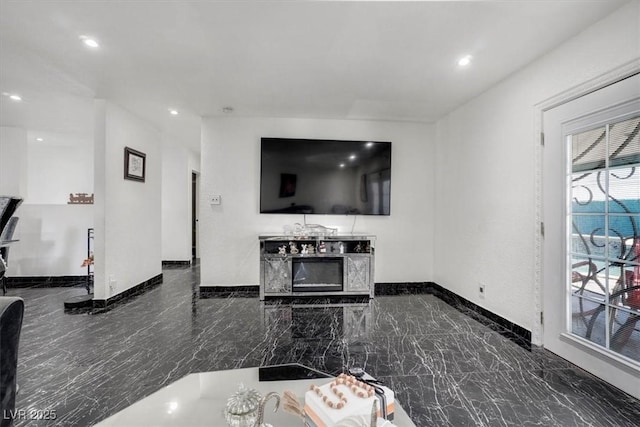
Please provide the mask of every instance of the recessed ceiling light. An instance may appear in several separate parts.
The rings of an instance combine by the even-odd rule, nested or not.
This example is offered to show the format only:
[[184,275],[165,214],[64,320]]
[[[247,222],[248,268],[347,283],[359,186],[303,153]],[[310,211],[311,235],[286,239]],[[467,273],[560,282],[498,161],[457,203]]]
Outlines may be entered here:
[[82,35],[84,36],[80,36],[80,38],[86,46],[93,48],[97,48],[99,47],[99,43],[94,39],[90,37],[86,36]]
[[342,162],[339,166],[340,168],[344,168],[345,166],[344,162],[343,164]]
[[179,114],[179,112],[177,110],[173,109],[169,109],[169,113],[172,115],[174,115],[174,116]]
[[349,156],[349,160],[353,160],[352,161],[356,159],[356,155],[354,154],[353,154]]
[[471,55],[467,55],[465,56],[464,56],[458,60],[458,65],[462,67],[465,67],[471,64],[472,56]]
[[370,148],[375,144],[372,142],[367,142],[365,146],[368,148]]
[[7,96],[12,100],[17,102],[22,101],[22,97],[16,94],[8,94]]
[[43,138],[39,137],[37,137],[36,140],[38,142],[43,142],[44,140]]

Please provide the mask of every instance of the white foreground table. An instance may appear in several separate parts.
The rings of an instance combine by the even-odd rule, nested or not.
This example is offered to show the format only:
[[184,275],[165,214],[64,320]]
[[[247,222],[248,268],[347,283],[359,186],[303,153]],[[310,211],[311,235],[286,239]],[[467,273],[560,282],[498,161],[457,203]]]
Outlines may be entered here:
[[[227,400],[238,388],[240,383],[257,390],[263,395],[272,391],[282,394],[285,389],[295,393],[303,403],[305,393],[311,384],[319,385],[328,382],[329,378],[324,378],[281,381],[259,381],[258,368],[240,369],[191,374],[165,387],[97,424],[96,427],[181,426],[226,427],[223,411]],[[274,413],[275,401],[269,400],[265,412],[265,422],[277,427],[302,427],[301,419],[280,410]],[[399,427],[414,427],[415,425],[396,400],[393,423]]]

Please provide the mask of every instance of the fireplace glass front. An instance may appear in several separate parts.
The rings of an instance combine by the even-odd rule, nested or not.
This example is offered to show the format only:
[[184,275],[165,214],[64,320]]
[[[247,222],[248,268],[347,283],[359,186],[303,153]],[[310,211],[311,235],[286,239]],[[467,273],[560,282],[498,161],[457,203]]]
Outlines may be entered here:
[[293,292],[328,292],[343,291],[343,286],[344,273],[343,264],[343,258],[337,257],[316,257],[312,258],[293,258],[292,263],[292,288]]

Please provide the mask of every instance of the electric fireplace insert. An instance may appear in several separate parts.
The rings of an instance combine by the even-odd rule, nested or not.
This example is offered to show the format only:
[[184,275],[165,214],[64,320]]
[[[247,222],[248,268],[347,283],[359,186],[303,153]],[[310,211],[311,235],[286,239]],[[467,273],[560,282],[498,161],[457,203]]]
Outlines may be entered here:
[[343,264],[344,258],[340,257],[312,257],[308,258],[292,258],[292,292],[334,292],[343,290],[344,276],[344,268]]

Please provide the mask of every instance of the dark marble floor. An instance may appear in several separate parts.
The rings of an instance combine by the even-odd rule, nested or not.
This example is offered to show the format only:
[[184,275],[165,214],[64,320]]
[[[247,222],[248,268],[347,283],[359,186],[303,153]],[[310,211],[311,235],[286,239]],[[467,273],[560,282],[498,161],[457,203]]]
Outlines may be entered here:
[[104,313],[65,313],[62,302],[70,296],[83,293],[82,288],[48,288],[10,289],[9,294],[25,298],[26,310],[20,345],[17,409],[55,410],[56,421],[17,420],[16,426],[90,426],[189,373],[283,363],[297,362],[334,374],[349,366],[360,366],[396,391],[398,400],[418,426],[640,426],[640,402],[542,349],[527,350],[431,295],[380,296],[367,304],[261,304],[256,297],[198,298],[198,268],[165,268],[163,284]]

